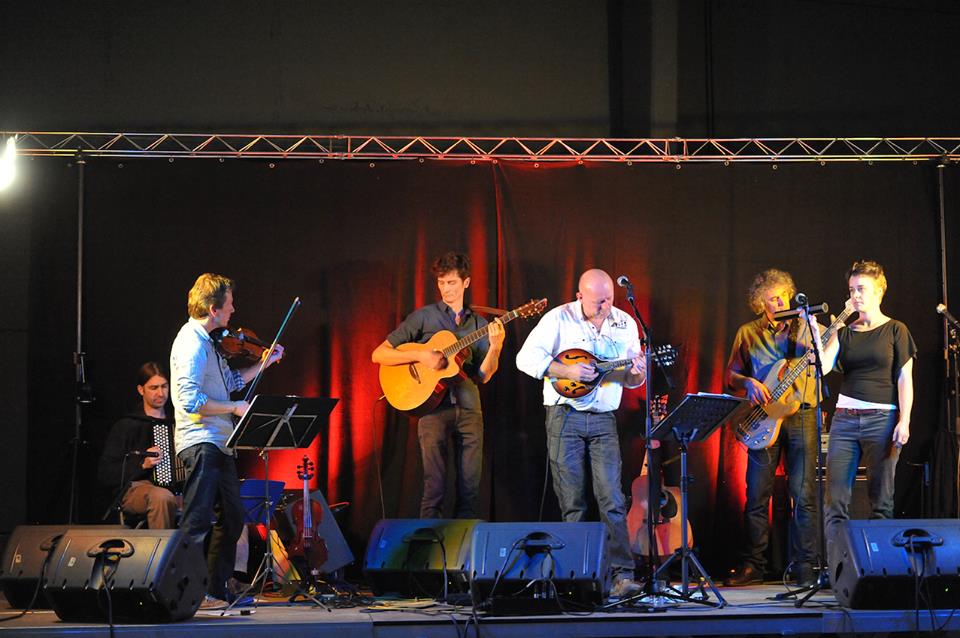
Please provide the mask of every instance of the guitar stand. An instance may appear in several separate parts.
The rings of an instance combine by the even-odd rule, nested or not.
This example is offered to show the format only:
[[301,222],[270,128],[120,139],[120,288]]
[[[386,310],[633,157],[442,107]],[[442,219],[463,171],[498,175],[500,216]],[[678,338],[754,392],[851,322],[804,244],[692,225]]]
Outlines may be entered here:
[[302,568],[299,564],[299,561],[290,560],[296,567],[300,576],[297,581],[297,588],[292,595],[288,598],[288,602],[293,603],[310,601],[315,605],[329,612],[333,610],[317,597],[318,589],[318,581],[317,576],[320,572],[312,566],[312,553],[313,543],[308,539],[304,539],[304,559]]

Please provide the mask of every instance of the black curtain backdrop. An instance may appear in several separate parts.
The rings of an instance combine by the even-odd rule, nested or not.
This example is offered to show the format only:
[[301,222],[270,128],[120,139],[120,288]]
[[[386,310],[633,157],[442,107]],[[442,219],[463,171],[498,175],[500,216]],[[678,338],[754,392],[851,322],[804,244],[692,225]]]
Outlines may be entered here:
[[[630,276],[637,288],[639,305],[658,343],[672,342],[682,354],[672,373],[671,405],[689,391],[722,391],[722,370],[736,326],[752,318],[744,294],[755,273],[770,266],[789,270],[810,300],[840,308],[846,297],[845,271],[855,258],[874,258],[886,267],[889,283],[883,311],[908,323],[919,346],[912,434],[898,470],[897,515],[955,514],[955,503],[931,504],[917,465],[935,458],[933,440],[949,440],[944,431],[942,327],[933,307],[940,301],[937,169],[909,164],[789,165],[670,165],[489,163],[396,161],[381,163],[170,160],[91,161],[86,166],[84,348],[97,401],[83,413],[80,484],[83,519],[95,521],[106,507],[95,481],[95,460],[110,423],[138,401],[133,373],[144,360],[168,361],[170,343],[184,320],[186,293],[199,273],[214,270],[237,279],[235,322],[271,339],[294,296],[304,301],[283,338],[289,356],[266,374],[258,391],[339,397],[330,425],[309,450],[319,466],[315,483],[331,500],[352,502],[342,526],[358,553],[378,518],[416,516],[421,474],[415,423],[377,400],[381,394],[370,352],[409,311],[436,298],[429,263],[447,249],[468,252],[474,262],[470,301],[511,309],[531,298],[548,297],[551,307],[573,298],[579,273],[590,266]],[[60,160],[36,160],[24,165],[25,183],[19,199],[32,215],[30,281],[29,522],[66,520],[73,414],[77,165]],[[499,373],[482,391],[486,420],[483,515],[492,520],[536,520],[539,516],[546,458],[540,383],[517,372],[512,359],[533,323],[519,320],[509,325]],[[715,575],[735,560],[741,522],[745,455],[725,429],[691,448],[693,530],[705,564]],[[620,416],[626,491],[642,465],[643,390],[625,392]],[[303,452],[273,453],[270,474],[297,488],[295,468]],[[937,494],[953,493],[956,455],[934,467]],[[257,457],[243,454],[244,475],[263,476]],[[543,516],[555,520],[558,514],[552,490],[548,490]],[[957,191],[956,169],[946,169],[949,190]],[[667,384],[658,376],[654,390],[663,392]],[[840,380],[830,376],[833,397]],[[629,309],[618,290],[617,306]]]

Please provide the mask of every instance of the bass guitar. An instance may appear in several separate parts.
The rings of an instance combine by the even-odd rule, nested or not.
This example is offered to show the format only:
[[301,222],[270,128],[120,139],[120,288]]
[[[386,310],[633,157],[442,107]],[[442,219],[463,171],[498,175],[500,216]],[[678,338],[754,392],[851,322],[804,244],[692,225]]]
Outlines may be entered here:
[[[390,405],[397,409],[415,416],[422,416],[436,408],[450,384],[467,377],[461,366],[467,355],[466,348],[488,335],[489,324],[459,339],[450,331],[445,330],[437,332],[425,343],[407,343],[397,346],[398,350],[415,350],[440,351],[446,360],[446,366],[439,370],[432,369],[417,362],[397,365],[380,365],[379,372],[380,385]],[[541,314],[547,306],[547,299],[530,301],[498,318],[504,325],[519,317],[528,318]]]
[[[612,360],[605,360],[581,349],[573,348],[561,352],[554,358],[556,362],[567,365],[586,364],[591,365],[599,373],[593,380],[583,381],[561,378],[550,378],[553,387],[557,393],[567,398],[578,398],[588,395],[596,389],[608,373],[615,370],[624,368],[631,364],[632,358]],[[669,367],[675,363],[677,356],[677,349],[668,343],[654,348],[652,356],[653,360],[662,367]]]
[[[735,437],[748,448],[756,450],[770,447],[777,438],[783,420],[797,412],[801,404],[793,398],[792,386],[809,364],[805,355],[791,361],[781,360],[774,365],[763,380],[771,395],[770,401],[762,405],[755,405],[745,402],[732,413],[729,421],[735,425]],[[825,347],[831,338],[853,312],[852,302],[848,300],[843,311],[821,336],[821,347]]]

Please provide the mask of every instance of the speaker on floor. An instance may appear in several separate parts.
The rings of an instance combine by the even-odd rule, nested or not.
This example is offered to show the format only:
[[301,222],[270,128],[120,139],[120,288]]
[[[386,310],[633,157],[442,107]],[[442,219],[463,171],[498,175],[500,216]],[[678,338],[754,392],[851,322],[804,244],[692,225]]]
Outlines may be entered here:
[[413,597],[440,597],[445,593],[466,591],[468,587],[470,550],[474,529],[480,521],[475,519],[384,519],[378,522],[371,535],[363,563],[363,570],[372,589],[377,596],[388,592]]
[[[11,607],[21,609],[46,609],[50,607],[41,587],[50,573],[49,559],[59,540],[70,527],[64,523],[59,525],[23,525],[16,527],[6,543],[0,565],[0,586]],[[123,529],[119,526],[74,526],[102,530]]]
[[600,522],[538,522],[518,523],[480,523],[474,530],[471,557],[471,593],[474,601],[486,603],[492,614],[555,613],[571,609],[569,603],[592,606],[601,603],[610,591],[611,577],[607,545],[608,538],[605,525]]
[[62,621],[106,622],[111,614],[114,622],[169,622],[187,619],[195,614],[207,590],[207,567],[203,550],[183,530],[119,529],[111,530],[71,527],[61,538],[52,555],[44,589],[54,611]]
[[834,540],[829,564],[832,587],[839,604],[854,609],[912,609],[919,584],[920,608],[954,608],[960,598],[960,525],[952,519],[872,519],[843,521]]

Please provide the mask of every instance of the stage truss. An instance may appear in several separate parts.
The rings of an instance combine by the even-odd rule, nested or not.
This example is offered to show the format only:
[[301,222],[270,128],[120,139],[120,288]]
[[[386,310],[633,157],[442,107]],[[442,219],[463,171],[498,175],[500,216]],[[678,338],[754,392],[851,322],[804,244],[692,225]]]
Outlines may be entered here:
[[730,162],[877,162],[900,161],[953,163],[960,162],[960,137],[834,138],[763,138],[707,139],[696,138],[644,139],[516,137],[308,135],[66,132],[0,132],[0,137],[16,136],[18,155],[29,157],[186,158],[284,160],[423,160],[569,162],[675,163]]

